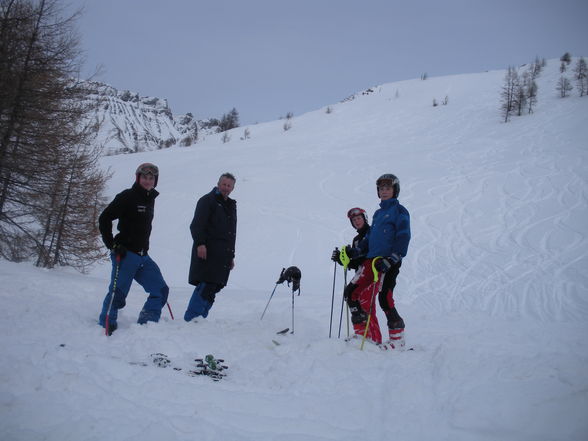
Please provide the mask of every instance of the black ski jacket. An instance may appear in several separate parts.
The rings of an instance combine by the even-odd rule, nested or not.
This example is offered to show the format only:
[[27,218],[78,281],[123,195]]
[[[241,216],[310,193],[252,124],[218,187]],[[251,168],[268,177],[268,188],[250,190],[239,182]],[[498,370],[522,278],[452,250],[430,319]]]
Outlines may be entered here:
[[[367,236],[370,230],[370,225],[366,222],[363,227],[359,230],[357,230],[358,234],[354,238],[352,242],[352,248],[362,250],[367,248]],[[361,264],[365,259],[365,255],[364,253],[350,260],[348,267],[352,269],[357,270]]]
[[[216,187],[211,192],[203,196],[198,200],[193,219],[190,226],[193,243],[189,276],[189,284],[196,285],[200,282],[214,283],[223,287],[227,284],[228,279],[235,253],[236,230],[237,218],[236,201],[230,198],[224,199]],[[205,245],[207,249],[207,260],[198,258],[197,249],[198,245]]]
[[[107,248],[112,249],[115,244],[120,244],[129,250],[138,254],[145,255],[149,248],[149,241],[154,213],[154,200],[159,194],[155,189],[147,191],[136,182],[131,188],[119,193],[109,205],[104,209],[99,218],[99,228],[103,241]],[[116,219],[118,219],[118,234],[113,238],[112,223]]]

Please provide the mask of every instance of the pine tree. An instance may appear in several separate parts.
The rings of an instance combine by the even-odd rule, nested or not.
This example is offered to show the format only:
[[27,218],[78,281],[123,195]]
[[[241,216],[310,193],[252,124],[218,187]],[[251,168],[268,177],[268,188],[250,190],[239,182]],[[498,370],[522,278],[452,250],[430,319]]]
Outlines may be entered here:
[[[97,155],[81,171],[74,161],[93,148],[88,144],[97,127],[87,123],[92,107],[84,98],[86,94],[79,82],[72,80],[79,70],[79,39],[73,29],[78,13],[62,18],[58,0],[0,0],[0,256],[17,261],[37,256],[37,264],[43,266],[75,261],[80,269],[86,264],[77,264],[96,257],[96,246],[82,249],[76,246],[76,239],[68,238],[68,228],[73,225],[82,229],[87,241],[96,243],[97,234],[95,227],[105,176],[92,168],[97,166]],[[73,214],[84,210],[76,205],[82,200],[93,201],[92,210],[96,215],[84,223],[77,220],[69,222]],[[90,181],[93,186],[83,186]],[[88,196],[89,188],[94,197]]]
[[533,113],[533,109],[537,102],[538,91],[538,87],[535,81],[531,80],[526,84],[525,88],[527,99],[528,106],[527,110],[529,114]]
[[576,80],[577,90],[578,88],[581,97],[588,94],[588,71],[587,64],[584,58],[580,58],[577,62],[574,68],[574,76]]
[[227,114],[226,114],[221,118],[217,132],[222,132],[233,129],[239,127],[239,115],[237,110],[234,108]]
[[518,74],[515,68],[509,66],[509,67],[505,76],[501,94],[501,110],[504,118],[504,122],[508,122],[512,113],[516,107],[516,100],[517,90],[519,86],[519,81]]
[[563,98],[567,96],[568,92],[572,90],[574,88],[573,87],[571,83],[567,77],[561,75],[560,79],[557,84],[556,89],[560,92],[560,96]]

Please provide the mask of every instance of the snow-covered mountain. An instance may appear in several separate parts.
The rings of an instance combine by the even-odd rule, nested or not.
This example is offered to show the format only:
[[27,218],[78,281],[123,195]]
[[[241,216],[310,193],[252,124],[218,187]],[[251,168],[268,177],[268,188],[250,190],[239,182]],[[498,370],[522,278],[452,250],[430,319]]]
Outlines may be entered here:
[[83,86],[87,91],[88,98],[97,104],[94,116],[101,124],[99,137],[106,155],[156,150],[170,147],[175,145],[184,147],[192,145],[197,141],[200,131],[209,129],[207,122],[196,120],[191,113],[183,115],[174,115],[168,104],[167,100],[154,97],[142,97],[137,93],[126,90],[118,90],[111,86],[98,82],[85,81]]
[[[101,164],[114,172],[107,189],[110,198],[132,183],[137,164],[148,161],[158,164],[160,175],[150,252],[171,288],[169,300],[176,320],[165,309],[161,322],[140,326],[134,323],[147,295],[135,283],[118,318],[118,330],[108,339],[96,323],[111,271],[108,261],[82,276],[69,269],[41,270],[30,265],[0,262],[2,318],[0,322],[0,440],[78,440],[377,441],[394,439],[406,441],[585,441],[588,437],[588,182],[588,99],[573,92],[566,99],[558,97],[559,61],[551,59],[537,81],[540,93],[533,113],[502,122],[499,99],[505,71],[410,80],[373,87],[348,99],[285,121],[276,121],[211,135],[195,146],[104,157]],[[407,342],[415,351],[383,352],[371,345],[361,352],[356,345],[328,336],[333,301],[333,334],[337,336],[344,276],[329,258],[334,247],[349,243],[355,233],[345,215],[349,208],[360,205],[371,217],[378,205],[375,182],[379,174],[394,172],[401,180],[400,200],[411,213],[412,240],[393,295],[406,324]],[[186,283],[192,242],[188,227],[198,198],[212,189],[221,173],[228,171],[238,176],[233,195],[238,202],[236,266],[207,319],[187,324],[181,319],[193,289]],[[275,332],[291,325],[292,300],[290,288],[279,284],[262,322],[260,317],[283,266],[297,265],[302,271],[302,295],[295,297],[295,333],[282,336]],[[228,377],[215,384],[209,378],[184,375],[195,359],[209,353],[224,357],[229,366]],[[150,365],[150,353],[165,352],[182,372]]]

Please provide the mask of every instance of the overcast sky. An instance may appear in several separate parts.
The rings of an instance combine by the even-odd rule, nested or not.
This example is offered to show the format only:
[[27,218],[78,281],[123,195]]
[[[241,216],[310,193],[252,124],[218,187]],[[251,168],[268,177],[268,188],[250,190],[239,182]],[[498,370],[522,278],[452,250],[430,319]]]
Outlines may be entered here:
[[199,119],[222,116],[234,107],[239,111],[242,125],[274,120],[291,112],[296,115],[335,103],[354,93],[383,83],[418,78],[425,72],[430,76],[479,72],[498,69],[533,61],[535,57],[558,58],[567,50],[574,56],[588,56],[588,0],[333,0],[205,0],[69,0],[74,7],[84,6],[79,29],[86,58],[85,77],[101,64],[105,71],[96,78],[118,89],[129,89],[142,95],[166,98],[174,114],[190,112]]

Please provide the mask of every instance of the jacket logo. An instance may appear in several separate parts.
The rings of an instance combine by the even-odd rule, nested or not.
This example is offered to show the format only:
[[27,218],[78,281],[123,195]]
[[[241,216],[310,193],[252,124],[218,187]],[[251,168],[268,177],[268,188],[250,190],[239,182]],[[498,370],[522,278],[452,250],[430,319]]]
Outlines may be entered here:
[[137,212],[140,213],[145,213],[146,211],[146,206],[142,205],[138,205],[137,208]]

